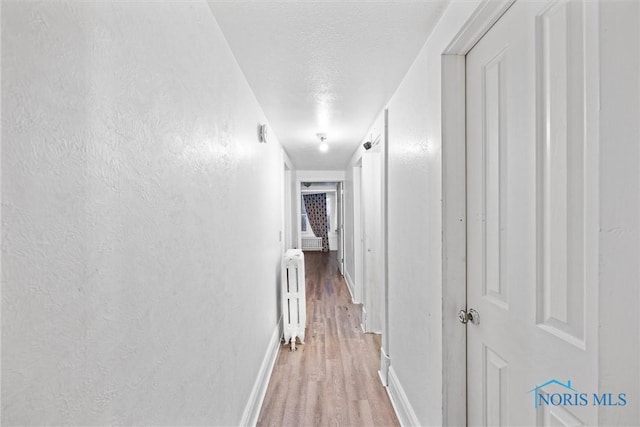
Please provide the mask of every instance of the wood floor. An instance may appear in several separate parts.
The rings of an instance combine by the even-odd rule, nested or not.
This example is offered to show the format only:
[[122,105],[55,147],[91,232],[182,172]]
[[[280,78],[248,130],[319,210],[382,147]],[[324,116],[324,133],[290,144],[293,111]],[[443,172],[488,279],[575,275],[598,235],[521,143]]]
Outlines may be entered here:
[[398,422],[388,397],[377,373],[380,365],[380,335],[362,333],[359,306],[353,305],[346,284],[338,270],[336,253],[305,252],[307,315],[307,327],[305,344],[297,346],[298,350],[291,353],[288,346],[282,346],[268,387],[257,425],[262,426],[399,426]]

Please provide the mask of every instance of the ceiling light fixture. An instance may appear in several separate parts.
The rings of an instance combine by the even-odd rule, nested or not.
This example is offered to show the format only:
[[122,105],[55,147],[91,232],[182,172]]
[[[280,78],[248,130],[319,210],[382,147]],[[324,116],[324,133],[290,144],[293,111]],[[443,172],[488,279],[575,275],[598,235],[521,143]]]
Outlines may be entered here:
[[328,143],[325,142],[327,138],[325,133],[316,133],[317,137],[320,139],[321,143],[319,147],[319,150],[322,152],[326,152],[329,150],[329,146]]

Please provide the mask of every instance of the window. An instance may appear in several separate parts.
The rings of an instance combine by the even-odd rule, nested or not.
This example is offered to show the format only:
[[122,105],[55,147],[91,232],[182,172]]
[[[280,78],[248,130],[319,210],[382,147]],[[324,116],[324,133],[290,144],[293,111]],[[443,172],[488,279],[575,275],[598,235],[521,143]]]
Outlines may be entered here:
[[[310,225],[308,221],[304,199],[302,196],[301,201],[301,231],[306,234],[307,232],[312,233]],[[331,223],[331,199],[327,196],[326,200],[327,216],[327,231],[332,232]]]

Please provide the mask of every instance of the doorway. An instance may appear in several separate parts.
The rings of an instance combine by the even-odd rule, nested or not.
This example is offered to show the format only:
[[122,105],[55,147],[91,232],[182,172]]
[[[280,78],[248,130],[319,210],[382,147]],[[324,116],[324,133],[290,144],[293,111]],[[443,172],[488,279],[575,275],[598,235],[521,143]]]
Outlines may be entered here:
[[344,228],[345,212],[344,189],[344,182],[338,182],[337,187],[337,192],[336,196],[337,202],[337,208],[338,222],[337,226],[338,240],[337,246],[338,254],[338,262],[339,270],[342,276],[346,275],[345,274],[345,269],[344,265],[345,259],[345,241]]
[[342,226],[343,217],[339,214],[341,206],[339,198],[339,191],[341,186],[341,182],[317,182],[305,181],[301,183],[299,202],[300,210],[300,227],[298,231],[301,241],[301,249],[304,251],[322,251],[327,249],[326,246],[323,247],[322,237],[318,234],[323,232],[317,230],[307,212],[305,201],[305,197],[313,195],[321,196],[322,204],[326,209],[326,216],[322,218],[325,223],[322,228],[326,226],[328,250],[337,256],[338,262],[340,262],[341,250],[340,252],[341,240],[340,230]]
[[585,2],[554,2],[542,1],[498,2],[480,9],[443,56],[443,263],[444,335],[445,424],[492,425],[578,425],[597,424],[597,410],[592,406],[540,405],[540,395],[570,390],[596,391],[598,386],[596,345],[597,315],[586,316],[597,295],[595,280],[589,277],[590,265],[597,264],[597,253],[585,243],[596,236],[597,193],[586,184],[589,180],[586,165],[597,153],[596,141],[588,134],[587,112],[596,107],[588,73],[596,72],[585,66],[595,48],[589,45],[585,25],[595,11]]

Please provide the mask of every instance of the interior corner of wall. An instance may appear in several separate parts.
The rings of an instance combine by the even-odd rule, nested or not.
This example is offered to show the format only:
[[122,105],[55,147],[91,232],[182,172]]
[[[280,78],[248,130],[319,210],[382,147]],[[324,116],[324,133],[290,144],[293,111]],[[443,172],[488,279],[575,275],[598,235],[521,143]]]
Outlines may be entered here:
[[289,154],[286,150],[282,145],[280,145],[283,159],[283,162],[286,164],[290,171],[295,171],[295,166],[293,163]]

